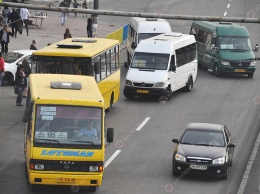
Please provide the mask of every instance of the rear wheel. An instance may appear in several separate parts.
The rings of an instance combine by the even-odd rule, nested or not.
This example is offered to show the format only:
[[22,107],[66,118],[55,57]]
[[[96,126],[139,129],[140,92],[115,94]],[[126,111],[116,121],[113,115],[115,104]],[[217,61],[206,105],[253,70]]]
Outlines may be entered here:
[[4,86],[9,86],[13,84],[13,79],[14,81],[12,74],[10,73],[5,73],[5,76],[3,77],[2,84]]
[[110,100],[110,104],[108,108],[107,107],[106,112],[110,112],[112,109],[113,102],[114,98],[113,100],[113,95],[112,93]]
[[89,186],[89,189],[88,187],[89,192],[95,192],[97,187],[95,186]]
[[253,73],[248,73],[248,77],[251,78],[253,78],[254,73],[253,75]]
[[190,92],[192,90],[193,86],[193,81],[192,77],[190,77],[186,86],[185,89],[186,92]]

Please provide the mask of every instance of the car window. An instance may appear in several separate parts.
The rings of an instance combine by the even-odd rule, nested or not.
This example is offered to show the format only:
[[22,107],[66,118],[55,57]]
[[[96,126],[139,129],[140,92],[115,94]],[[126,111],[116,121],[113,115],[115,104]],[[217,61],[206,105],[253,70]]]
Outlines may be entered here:
[[23,56],[23,54],[18,53],[14,52],[10,52],[8,53],[3,57],[6,63],[11,63],[15,62],[15,61]]

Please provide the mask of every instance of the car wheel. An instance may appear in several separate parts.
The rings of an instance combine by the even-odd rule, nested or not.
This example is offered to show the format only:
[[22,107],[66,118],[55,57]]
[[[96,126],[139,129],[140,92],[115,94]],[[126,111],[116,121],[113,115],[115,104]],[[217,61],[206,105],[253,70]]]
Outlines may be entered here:
[[221,73],[218,68],[217,65],[215,65],[213,70],[214,74],[216,77],[220,77],[221,75]]
[[221,178],[225,180],[229,179],[228,178],[228,176],[229,168],[227,166],[227,169],[225,173]]
[[253,75],[255,74],[251,73],[248,73],[248,78],[253,78]]
[[165,96],[167,99],[168,101],[170,99],[173,93],[170,86],[168,86],[167,90],[166,88]]
[[190,77],[186,86],[185,85],[185,90],[186,92],[190,92],[192,90],[193,86],[193,81],[192,77]]
[[134,94],[128,93],[124,91],[124,95],[127,99],[132,100],[137,96]]
[[5,73],[5,74],[2,81],[2,85],[5,86],[9,86],[13,84],[13,77],[11,73]]

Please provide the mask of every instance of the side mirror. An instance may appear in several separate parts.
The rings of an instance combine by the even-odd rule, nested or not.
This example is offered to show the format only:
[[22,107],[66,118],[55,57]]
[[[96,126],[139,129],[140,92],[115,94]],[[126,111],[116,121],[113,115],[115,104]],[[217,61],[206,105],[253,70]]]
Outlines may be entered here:
[[125,68],[129,68],[129,66],[128,62],[124,62],[124,66]]
[[17,63],[17,67],[18,66],[22,65],[22,61],[20,61]]
[[100,73],[99,66],[99,62],[94,62],[94,70],[95,74],[99,74]]
[[255,47],[255,52],[258,52],[259,51],[259,47],[257,43]]
[[107,141],[108,143],[112,143],[114,138],[114,128],[107,128]]
[[177,143],[178,145],[179,141],[178,139],[172,139],[173,144],[174,143]]
[[134,49],[137,47],[136,43],[134,42],[131,43],[131,48]]
[[226,146],[230,148],[236,147],[235,146],[235,144],[234,143],[230,143]]
[[31,121],[32,111],[33,106],[33,102],[31,102],[29,106],[26,106],[23,117],[22,121],[25,123],[27,123]]

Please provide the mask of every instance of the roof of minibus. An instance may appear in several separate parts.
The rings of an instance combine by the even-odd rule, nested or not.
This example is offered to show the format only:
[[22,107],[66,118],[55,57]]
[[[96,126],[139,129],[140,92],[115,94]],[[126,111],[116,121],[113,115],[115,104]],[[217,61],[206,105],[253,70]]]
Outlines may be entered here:
[[[29,80],[30,78],[30,85],[31,97],[33,101],[37,101],[40,103],[58,104],[73,105],[89,105],[89,104],[100,107],[103,107],[103,98],[98,87],[94,78],[89,76],[74,75],[58,74],[31,74]],[[51,82],[63,82],[67,83],[72,82],[80,82],[83,88],[79,90],[73,89],[55,89],[51,88]]]
[[156,18],[152,19],[136,17],[132,17],[130,20],[131,25],[137,30],[137,33],[161,33],[172,32],[171,27],[167,20],[163,19],[158,19]]
[[245,26],[233,25],[235,24],[229,23],[224,23],[204,21],[193,21],[192,25],[193,25],[205,30],[216,31],[218,37],[219,36],[249,36],[249,34]]
[[182,47],[196,42],[194,37],[195,36],[186,34],[178,33],[165,33],[167,34],[163,34],[153,37],[143,40],[140,42],[135,50],[135,52],[139,52],[156,53],[165,53],[170,54],[175,49],[181,48]]
[[[114,46],[119,44],[118,40],[102,38],[83,38],[79,37],[77,38],[68,38],[52,44],[34,52],[33,51],[33,55],[40,56],[60,56],[79,57],[92,57]],[[57,46],[58,44],[71,45],[82,45],[82,48],[60,48]],[[72,40],[82,40],[78,42],[73,42]],[[96,42],[83,42],[86,41],[95,41],[96,39]]]

